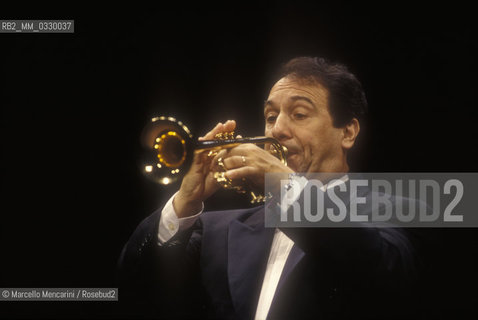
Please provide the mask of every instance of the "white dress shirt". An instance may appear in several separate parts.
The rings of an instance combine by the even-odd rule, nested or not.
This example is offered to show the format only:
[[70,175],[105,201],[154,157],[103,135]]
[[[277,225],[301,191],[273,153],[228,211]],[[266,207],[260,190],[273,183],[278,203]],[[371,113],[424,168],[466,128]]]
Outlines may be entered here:
[[[277,228],[274,235],[271,247],[257,307],[255,315],[256,320],[266,319],[281,275],[286,262],[294,243],[290,238]],[[178,232],[190,228],[199,217],[204,208],[204,203],[200,212],[192,216],[184,218],[178,218],[173,206],[173,200],[176,195],[175,193],[169,200],[164,207],[161,214],[158,231],[158,242],[161,244],[172,238]],[[324,185],[323,191],[327,189],[347,181],[349,177],[346,175],[330,184]],[[303,177],[298,177],[296,181],[302,190],[305,186],[308,180]]]

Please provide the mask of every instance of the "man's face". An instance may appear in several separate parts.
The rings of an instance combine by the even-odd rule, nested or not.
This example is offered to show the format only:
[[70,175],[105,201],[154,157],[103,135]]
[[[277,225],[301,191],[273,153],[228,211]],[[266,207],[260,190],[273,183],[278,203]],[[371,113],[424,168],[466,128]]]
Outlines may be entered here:
[[265,135],[277,139],[280,143],[288,148],[288,166],[296,172],[343,172],[347,170],[345,156],[341,144],[343,136],[343,130],[333,126],[328,104],[328,90],[318,83],[285,77],[281,79],[272,87],[264,108],[265,122]]

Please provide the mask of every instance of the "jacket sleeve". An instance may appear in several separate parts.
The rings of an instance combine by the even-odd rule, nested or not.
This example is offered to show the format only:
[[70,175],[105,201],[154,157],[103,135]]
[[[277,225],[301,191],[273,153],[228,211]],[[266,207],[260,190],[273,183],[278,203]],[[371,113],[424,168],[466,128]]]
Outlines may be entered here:
[[158,228],[161,212],[160,208],[140,223],[122,250],[118,263],[119,301],[125,315],[135,316],[139,315],[146,316],[188,316],[200,314],[204,308],[204,296],[199,278],[199,255],[201,243],[201,222],[199,218],[190,229],[179,232],[167,242],[160,244],[157,237]]

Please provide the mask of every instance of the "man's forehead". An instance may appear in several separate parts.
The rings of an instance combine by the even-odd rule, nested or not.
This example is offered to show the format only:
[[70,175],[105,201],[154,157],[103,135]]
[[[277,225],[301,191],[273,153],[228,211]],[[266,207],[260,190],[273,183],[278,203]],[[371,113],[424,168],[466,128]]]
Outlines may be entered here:
[[289,98],[287,99],[296,98],[302,96],[315,100],[318,102],[327,101],[328,93],[327,89],[317,82],[312,80],[298,79],[293,79],[285,77],[277,81],[271,89],[266,103],[269,102],[278,96],[281,98]]

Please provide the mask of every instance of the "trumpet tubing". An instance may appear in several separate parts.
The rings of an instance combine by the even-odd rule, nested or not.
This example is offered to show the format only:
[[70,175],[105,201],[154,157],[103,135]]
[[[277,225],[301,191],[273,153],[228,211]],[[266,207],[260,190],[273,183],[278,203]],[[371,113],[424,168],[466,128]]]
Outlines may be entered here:
[[[230,132],[220,133],[215,140],[196,141],[188,128],[181,122],[172,117],[166,117],[162,116],[155,118],[145,127],[141,136],[141,142],[143,146],[147,151],[148,157],[144,164],[143,171],[147,177],[161,184],[166,185],[176,181],[184,176],[187,172],[192,162],[195,150],[211,150],[216,152],[221,150],[235,147],[241,144],[250,143],[258,145],[269,145],[271,153],[287,166],[287,149],[280,144],[275,138],[265,137],[234,138],[234,134]],[[231,180],[223,176],[216,180],[225,188],[229,188],[233,185]],[[244,188],[236,186],[232,188],[237,191],[244,192]],[[252,193],[253,199],[258,197]]]

